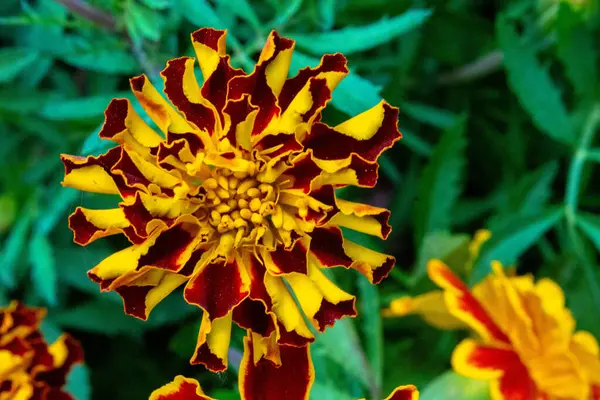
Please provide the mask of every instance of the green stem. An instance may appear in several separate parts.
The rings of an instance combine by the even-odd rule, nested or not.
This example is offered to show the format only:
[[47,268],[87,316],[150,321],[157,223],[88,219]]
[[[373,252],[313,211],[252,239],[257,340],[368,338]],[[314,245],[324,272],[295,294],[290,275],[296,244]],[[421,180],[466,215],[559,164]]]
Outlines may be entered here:
[[600,292],[596,272],[592,263],[588,262],[584,249],[580,246],[580,242],[576,226],[576,217],[579,201],[579,194],[582,174],[588,151],[600,120],[600,104],[596,104],[592,109],[585,123],[580,141],[574,153],[571,163],[569,167],[565,199],[565,215],[567,226],[567,231],[573,246],[574,251],[581,260],[581,264],[589,286],[591,295],[598,310],[600,308]]

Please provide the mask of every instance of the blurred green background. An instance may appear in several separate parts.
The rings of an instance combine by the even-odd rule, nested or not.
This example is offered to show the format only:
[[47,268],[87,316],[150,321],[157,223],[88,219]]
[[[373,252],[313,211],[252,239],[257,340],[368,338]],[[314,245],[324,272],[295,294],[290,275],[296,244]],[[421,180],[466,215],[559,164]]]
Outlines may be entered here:
[[551,277],[562,286],[579,326],[600,338],[600,285],[598,262],[600,235],[599,144],[595,137],[600,124],[598,53],[600,34],[597,0],[112,0],[2,0],[0,12],[0,304],[15,298],[50,309],[44,328],[49,337],[68,330],[83,342],[88,365],[76,369],[68,384],[78,399],[146,399],[150,392],[180,374],[198,378],[207,392],[219,399],[238,399],[236,368],[242,332],[233,334],[230,371],[217,375],[189,366],[201,314],[175,293],[159,305],[146,324],[124,314],[117,294],[101,294],[85,273],[106,255],[126,245],[122,238],[103,239],[84,249],[73,244],[66,217],[75,207],[108,208],[118,200],[61,188],[60,153],[99,154],[110,146],[96,138],[109,99],[130,96],[128,78],[144,72],[159,86],[159,73],[169,58],[193,54],[188,34],[201,27],[229,28],[228,47],[234,65],[250,71],[271,28],[297,40],[291,75],[305,65],[316,66],[322,53],[341,52],[347,55],[352,72],[338,88],[322,119],[333,124],[375,105],[382,97],[401,109],[400,128],[405,138],[381,158],[380,182],[374,190],[344,190],[342,196],[391,208],[393,232],[387,242],[373,241],[368,245],[397,256],[397,267],[386,281],[376,288],[351,271],[335,271],[336,282],[358,296],[359,318],[343,320],[318,338],[312,350],[317,373],[312,399],[383,398],[397,384],[417,383],[424,399],[487,399],[487,384],[457,377],[448,371],[450,354],[463,333],[437,331],[414,317],[381,320],[380,311],[393,297],[420,293],[432,287],[425,275],[425,261],[463,251],[472,232],[485,227],[493,232],[472,269],[457,271],[473,284],[488,273],[490,259],[516,265],[518,272]]

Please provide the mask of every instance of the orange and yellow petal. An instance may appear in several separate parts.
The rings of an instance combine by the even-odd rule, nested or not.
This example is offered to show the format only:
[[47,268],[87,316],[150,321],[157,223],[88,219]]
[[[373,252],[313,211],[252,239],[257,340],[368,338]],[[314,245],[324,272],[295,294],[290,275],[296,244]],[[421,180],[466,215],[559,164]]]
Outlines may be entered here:
[[120,233],[130,225],[122,209],[93,210],[80,207],[77,207],[74,213],[69,216],[69,227],[74,233],[74,242],[84,246],[100,238]]
[[152,392],[148,400],[214,400],[213,398],[204,394],[197,380],[189,378],[179,375],[171,382]]
[[416,314],[422,318],[429,324],[440,329],[450,330],[463,329],[467,327],[465,323],[452,315],[447,309],[444,298],[444,293],[441,291],[432,291],[421,295],[413,297],[406,296],[392,300],[389,307],[382,312],[383,316],[388,317],[399,317],[407,315]]
[[471,293],[466,285],[444,264],[438,260],[431,260],[428,264],[428,274],[431,280],[444,290],[446,306],[451,314],[464,322],[479,334],[482,338],[491,338],[503,342],[508,342],[508,338],[495,323],[486,310],[476,298]]
[[[116,177],[110,170],[118,161],[121,155],[121,148],[115,147],[103,155],[97,156],[82,157],[62,154],[61,159],[65,168],[65,176],[61,185],[88,192],[111,194],[119,194],[119,186],[125,186],[120,176]],[[118,179],[118,183],[114,182]]]
[[404,386],[400,386],[395,389],[389,396],[384,399],[386,400],[419,400],[419,393],[415,385],[405,385]]
[[281,365],[279,366],[264,358],[255,363],[251,338],[245,337],[244,342],[244,353],[239,372],[239,384],[241,397],[246,400],[308,400],[315,374],[309,347],[280,346]]
[[391,231],[391,227],[388,223],[391,212],[385,209],[364,204],[352,202],[340,199],[337,199],[337,205],[340,212],[334,216],[330,222],[333,225],[337,225],[384,239],[386,239]]
[[385,279],[395,264],[395,257],[381,253],[375,251],[345,239],[343,246],[345,252],[353,261],[350,267],[357,270],[367,277],[367,278],[371,283],[376,284],[380,283],[384,279]]

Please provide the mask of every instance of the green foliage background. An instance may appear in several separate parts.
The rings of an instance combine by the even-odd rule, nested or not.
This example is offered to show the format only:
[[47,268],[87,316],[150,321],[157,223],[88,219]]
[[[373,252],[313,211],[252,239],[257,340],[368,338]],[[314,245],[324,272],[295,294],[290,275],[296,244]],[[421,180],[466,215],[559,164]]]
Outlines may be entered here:
[[159,305],[146,324],[125,315],[116,293],[100,294],[97,285],[87,279],[85,272],[125,242],[120,238],[105,239],[83,249],[74,245],[65,218],[77,205],[100,208],[115,205],[115,199],[62,189],[59,153],[98,154],[108,148],[96,136],[110,98],[129,96],[127,78],[145,72],[160,86],[158,74],[170,57],[193,55],[189,34],[203,25],[229,29],[228,46],[234,65],[250,70],[271,28],[298,41],[291,73],[306,65],[315,66],[323,52],[346,53],[352,73],[338,88],[323,120],[333,124],[376,104],[382,97],[401,108],[400,128],[405,138],[381,159],[380,182],[374,190],[345,190],[343,196],[391,208],[393,232],[388,242],[370,241],[369,245],[397,256],[397,267],[385,282],[376,288],[348,270],[333,276],[339,284],[358,295],[359,318],[342,321],[318,338],[312,350],[317,376],[311,397],[318,400],[368,398],[379,399],[399,384],[415,383],[422,389],[422,399],[487,399],[487,384],[458,377],[448,370],[451,350],[464,333],[436,331],[416,318],[382,320],[378,311],[396,296],[420,293],[432,287],[425,276],[425,263],[430,257],[445,258],[464,251],[469,235],[479,228],[490,228],[493,234],[471,271],[454,267],[472,284],[487,275],[491,259],[516,265],[519,272],[551,277],[563,287],[579,326],[600,338],[600,284],[598,262],[600,239],[599,145],[595,137],[600,124],[599,48],[600,34],[597,0],[572,1],[544,0],[84,0],[2,0],[0,12],[0,304],[15,298],[50,309],[44,328],[50,337],[69,330],[84,343],[88,365],[73,372],[68,385],[79,399],[141,399],[179,373],[198,378],[207,392],[219,399],[235,399],[241,332],[234,333],[230,370],[218,376],[188,365],[201,315],[176,293]]

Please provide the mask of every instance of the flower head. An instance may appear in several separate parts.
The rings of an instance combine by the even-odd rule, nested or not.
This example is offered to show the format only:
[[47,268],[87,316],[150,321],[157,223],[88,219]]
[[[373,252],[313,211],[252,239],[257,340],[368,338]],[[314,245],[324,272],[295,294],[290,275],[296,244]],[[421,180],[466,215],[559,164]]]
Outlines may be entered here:
[[499,262],[492,263],[493,273],[470,290],[445,264],[438,260],[431,260],[428,265],[429,278],[443,290],[424,294],[413,299],[403,298],[396,306],[395,315],[414,313],[421,314],[430,323],[444,329],[468,328],[473,332],[474,337],[465,339],[455,348],[452,357],[453,368],[460,374],[476,379],[489,380],[492,399],[594,400],[600,392],[600,363],[598,343],[590,333],[583,331],[575,331],[575,322],[570,312],[565,306],[564,294],[557,284],[545,278],[535,282],[531,276],[506,276]]
[[61,335],[53,344],[48,345],[39,329],[41,322],[45,315],[45,310],[37,308],[28,308],[17,302],[13,302],[8,306],[0,309],[0,400],[19,399],[73,399],[70,395],[62,390],[71,367],[75,364],[83,361],[83,352],[78,342],[66,334]]
[[[116,290],[123,298],[126,312],[144,320],[155,305],[183,283],[185,300],[204,309],[197,347],[191,362],[204,364],[213,371],[225,370],[232,321],[248,331],[256,362],[264,357],[279,365],[283,355],[278,346],[303,347],[315,339],[302,313],[320,332],[343,316],[355,316],[354,297],[338,288],[322,273],[323,268],[342,266],[359,270],[374,284],[382,280],[394,265],[394,258],[343,240],[340,226],[385,238],[390,233],[388,210],[336,199],[334,188],[352,185],[371,187],[377,182],[378,156],[401,137],[397,127],[398,110],[384,102],[333,128],[321,122],[321,112],[331,98],[332,91],[348,72],[345,58],[340,54],[324,56],[318,67],[302,69],[294,78],[287,78],[294,42],[271,32],[251,75],[231,67],[225,51],[225,30],[201,29],[191,35],[204,82],[200,87],[194,75],[194,58],[186,57],[170,60],[163,72],[165,100],[145,75],[130,80],[136,98],[161,133],[156,132],[135,111],[127,99],[114,99],[108,107],[100,136],[119,144],[99,157],[62,156],[66,173],[63,185],[87,191],[121,195],[120,207],[109,210],[76,209],[69,221],[77,243],[85,245],[101,237],[123,232],[132,245],[105,259],[87,274],[105,290]],[[297,307],[291,291],[295,294],[301,309]]]
[[[154,391],[148,400],[214,400],[213,398],[205,395],[197,380],[178,375],[173,381]],[[398,386],[385,400],[419,400],[419,393],[414,385]],[[242,394],[242,400],[261,399],[269,400],[282,399],[267,391],[264,387],[258,397],[249,397]]]

